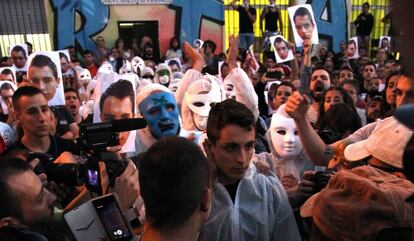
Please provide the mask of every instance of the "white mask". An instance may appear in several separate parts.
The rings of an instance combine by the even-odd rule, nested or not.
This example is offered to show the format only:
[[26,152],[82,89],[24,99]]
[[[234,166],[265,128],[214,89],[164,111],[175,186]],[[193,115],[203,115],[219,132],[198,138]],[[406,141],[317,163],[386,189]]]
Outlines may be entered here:
[[271,138],[274,149],[275,148],[276,152],[282,159],[287,160],[292,160],[296,158],[300,154],[302,150],[302,144],[300,141],[299,137],[294,120],[292,118],[288,118],[281,114],[275,113],[272,117],[270,129]]
[[124,61],[124,63],[122,67],[120,68],[119,73],[119,74],[123,75],[121,74],[127,74],[134,73],[132,67],[131,63],[128,61]]
[[226,99],[231,99],[236,97],[236,94],[234,90],[234,86],[232,82],[230,82],[232,81],[226,78],[224,81],[223,86],[224,84],[224,90],[226,97]]
[[[185,93],[184,100],[191,111],[195,114],[199,116],[207,118],[212,104],[216,103],[221,102],[221,93],[220,88],[218,84],[215,80],[207,80],[201,79],[203,80],[197,80],[199,81],[210,82],[212,86],[210,91],[206,94],[190,94],[187,92]],[[193,119],[196,124],[196,125],[201,127],[201,126],[205,125],[202,120],[200,123],[196,123],[200,120]]]
[[136,56],[131,60],[132,70],[133,70],[135,74],[136,73],[138,72],[138,68],[140,69],[140,73],[142,72],[145,66],[145,63],[143,59],[137,56]]
[[165,75],[164,76],[160,76],[158,77],[160,84],[163,84],[164,85],[168,83],[169,81],[169,76]]
[[92,80],[91,75],[88,69],[83,69],[79,71],[78,70],[77,75],[78,79],[81,85],[86,85],[90,82],[91,78]]
[[99,67],[98,72],[102,73],[109,74],[113,73],[113,68],[111,64],[108,62],[106,61]]
[[194,124],[195,124],[197,129],[202,130],[206,130],[207,123],[208,117],[204,116],[200,116],[194,113],[193,116]]
[[178,85],[181,80],[182,79],[173,79],[169,85],[168,87],[171,91],[175,93],[178,87]]

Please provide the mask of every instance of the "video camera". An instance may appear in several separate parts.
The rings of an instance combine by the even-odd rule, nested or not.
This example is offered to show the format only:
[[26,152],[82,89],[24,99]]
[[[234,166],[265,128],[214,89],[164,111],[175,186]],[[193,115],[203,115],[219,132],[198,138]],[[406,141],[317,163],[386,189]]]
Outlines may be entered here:
[[112,120],[114,121],[80,125],[80,137],[76,140],[80,148],[82,157],[86,160],[83,164],[54,164],[52,156],[44,153],[29,153],[29,161],[38,158],[40,162],[35,169],[35,173],[46,173],[49,180],[59,183],[63,183],[69,186],[78,186],[84,184],[91,191],[101,195],[102,191],[98,161],[104,161],[106,165],[106,169],[109,179],[109,185],[113,186],[116,178],[123,173],[127,165],[127,161],[118,158],[117,153],[109,152],[105,149],[108,147],[119,145],[119,140],[118,133],[145,128],[147,124],[145,119],[141,118],[131,118],[133,119]]

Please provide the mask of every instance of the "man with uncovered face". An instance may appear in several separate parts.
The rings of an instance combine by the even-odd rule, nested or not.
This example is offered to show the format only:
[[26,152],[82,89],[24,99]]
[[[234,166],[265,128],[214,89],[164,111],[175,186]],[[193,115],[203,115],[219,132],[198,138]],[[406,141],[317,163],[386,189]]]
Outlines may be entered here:
[[136,152],[140,153],[146,150],[159,139],[163,137],[174,136],[178,135],[180,131],[179,115],[177,105],[173,94],[167,87],[157,84],[153,84],[151,83],[142,88],[139,92],[136,100],[141,116],[146,119],[148,126],[145,128],[137,131],[136,146]]

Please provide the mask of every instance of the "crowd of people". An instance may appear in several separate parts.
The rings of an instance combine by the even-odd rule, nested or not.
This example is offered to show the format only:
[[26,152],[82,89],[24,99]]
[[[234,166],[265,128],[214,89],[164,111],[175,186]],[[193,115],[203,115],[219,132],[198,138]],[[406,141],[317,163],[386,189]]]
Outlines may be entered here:
[[[235,0],[230,5],[240,13],[240,35],[228,37],[230,48],[224,53],[216,53],[216,43],[206,39],[194,46],[173,36],[168,51],[162,54],[156,53],[153,39],[146,37],[127,46],[120,37],[113,48],[108,49],[102,36],[96,37],[97,50],[79,50],[70,45],[65,51],[49,53],[33,52],[29,43],[11,48],[10,57],[1,58],[0,69],[0,240],[79,240],[76,228],[62,218],[90,200],[108,193],[115,194],[123,213],[132,210],[133,216],[128,218],[129,224],[142,240],[414,240],[414,190],[412,164],[414,157],[414,80],[392,45],[370,46],[370,32],[361,25],[370,25],[372,21],[368,3],[363,4],[363,11],[355,21],[359,44],[343,40],[337,53],[322,44],[314,44],[311,29],[316,25],[308,9],[299,7],[293,18],[303,47],[281,38],[273,52],[268,39],[283,28],[279,7],[271,0],[259,18],[265,47],[260,54],[251,50],[256,10],[245,0],[239,6]],[[278,64],[276,52],[292,50],[293,59]],[[56,101],[61,92],[65,101]],[[356,47],[359,57],[353,58]],[[88,174],[80,174],[83,167]]]

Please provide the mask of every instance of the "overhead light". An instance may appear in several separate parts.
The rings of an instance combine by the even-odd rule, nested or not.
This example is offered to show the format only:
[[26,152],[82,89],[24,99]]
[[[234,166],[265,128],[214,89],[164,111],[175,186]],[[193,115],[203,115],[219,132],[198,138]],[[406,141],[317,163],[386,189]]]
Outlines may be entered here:
[[132,23],[120,23],[119,26],[124,27],[130,27],[135,25]]

